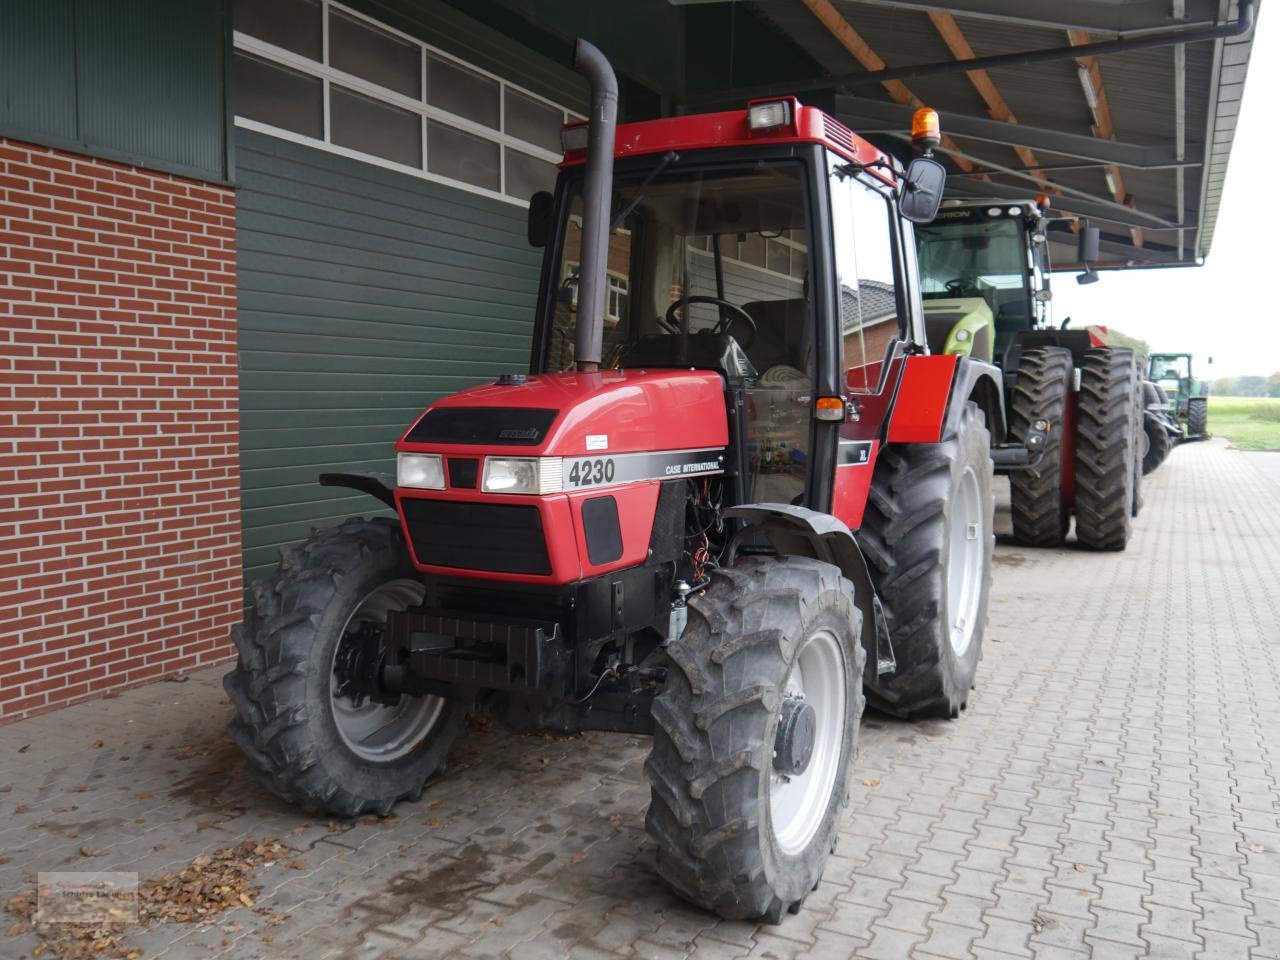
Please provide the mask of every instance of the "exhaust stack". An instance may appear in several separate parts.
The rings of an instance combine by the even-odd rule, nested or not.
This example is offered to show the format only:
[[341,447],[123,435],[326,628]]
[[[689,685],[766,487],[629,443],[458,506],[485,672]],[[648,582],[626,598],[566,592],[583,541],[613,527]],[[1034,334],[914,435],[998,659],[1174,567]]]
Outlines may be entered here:
[[597,370],[601,361],[606,285],[615,138],[616,134],[618,91],[616,76],[605,55],[592,44],[580,38],[576,41],[573,67],[589,81],[591,93],[587,159],[585,171],[582,237],[579,276],[577,322],[575,333],[575,355],[577,370],[587,372]]

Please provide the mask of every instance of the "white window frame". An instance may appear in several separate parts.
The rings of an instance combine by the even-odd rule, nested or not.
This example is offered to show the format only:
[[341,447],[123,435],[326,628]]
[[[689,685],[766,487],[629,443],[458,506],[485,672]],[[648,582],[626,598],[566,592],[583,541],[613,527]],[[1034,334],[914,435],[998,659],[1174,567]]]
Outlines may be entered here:
[[[566,122],[585,118],[549,99],[435,47],[334,0],[321,0],[323,62],[319,62],[239,31],[234,31],[234,49],[321,80],[322,84],[324,139],[318,139],[238,115],[234,120],[236,126],[448,186],[527,209],[528,199],[506,195],[508,149],[557,165],[564,159],[562,155],[426,103],[427,56],[445,60],[498,83],[499,126],[505,126],[507,88],[559,111]],[[334,83],[417,116],[422,138],[422,167],[414,167],[330,142],[330,85]],[[331,10],[364,22],[419,48],[420,99],[413,98],[329,66],[329,19]],[[499,187],[497,191],[427,171],[427,121],[431,120],[500,145]]]

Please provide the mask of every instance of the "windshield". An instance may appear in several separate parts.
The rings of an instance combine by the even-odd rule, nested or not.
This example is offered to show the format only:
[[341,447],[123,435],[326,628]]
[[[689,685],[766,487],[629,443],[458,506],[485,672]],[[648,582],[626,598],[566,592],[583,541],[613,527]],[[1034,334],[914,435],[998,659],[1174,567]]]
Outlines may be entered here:
[[1029,267],[1027,250],[1021,225],[1012,218],[985,221],[946,222],[945,218],[916,228],[923,299],[984,298],[995,317],[999,317],[1002,306],[1007,314],[1013,310],[1029,311],[1028,276]]
[[[665,173],[643,184],[652,167],[616,177],[613,211],[633,209],[610,237],[603,351],[605,366],[628,366],[628,355],[655,354],[654,338],[678,337],[687,323],[688,334],[728,334],[750,364],[739,371],[750,378],[807,381],[812,362],[807,283],[809,245],[802,166],[791,161]],[[568,226],[556,276],[558,288],[547,362],[549,372],[573,369],[582,217],[581,180],[572,189]]]
[[1190,358],[1185,356],[1152,356],[1150,364],[1150,372],[1149,379],[1156,381],[1177,380],[1190,377]]

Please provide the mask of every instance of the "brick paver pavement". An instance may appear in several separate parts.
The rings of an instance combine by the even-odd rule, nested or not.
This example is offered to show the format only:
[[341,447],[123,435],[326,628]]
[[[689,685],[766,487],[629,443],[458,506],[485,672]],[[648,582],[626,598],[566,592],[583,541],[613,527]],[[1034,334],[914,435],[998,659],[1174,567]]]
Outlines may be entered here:
[[[37,869],[115,869],[155,876],[246,837],[284,839],[294,861],[257,868],[262,904],[278,915],[275,925],[251,909],[235,909],[208,926],[170,924],[138,931],[130,940],[150,957],[401,957],[909,958],[1278,958],[1280,947],[1280,488],[1219,441],[1179,448],[1148,484],[1131,549],[1118,555],[999,547],[990,621],[977,692],[961,721],[908,724],[869,715],[855,772],[852,810],[823,882],[800,914],[773,928],[720,921],[675,901],[652,872],[652,849],[643,832],[645,740],[613,734],[560,740],[473,729],[458,747],[450,775],[390,820],[343,827],[310,820],[250,785],[224,732],[229,710],[214,671],[0,728],[0,891],[12,896]],[[29,955],[37,940],[28,935],[0,939],[0,957]]]

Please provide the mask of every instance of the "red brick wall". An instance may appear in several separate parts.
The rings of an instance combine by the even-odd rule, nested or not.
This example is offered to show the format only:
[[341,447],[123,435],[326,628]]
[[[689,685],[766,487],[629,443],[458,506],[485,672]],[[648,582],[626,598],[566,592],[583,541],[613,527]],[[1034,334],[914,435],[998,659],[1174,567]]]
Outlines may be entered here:
[[234,224],[234,194],[228,189],[0,138],[0,723],[228,658],[228,629],[239,617],[241,600]]

